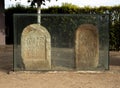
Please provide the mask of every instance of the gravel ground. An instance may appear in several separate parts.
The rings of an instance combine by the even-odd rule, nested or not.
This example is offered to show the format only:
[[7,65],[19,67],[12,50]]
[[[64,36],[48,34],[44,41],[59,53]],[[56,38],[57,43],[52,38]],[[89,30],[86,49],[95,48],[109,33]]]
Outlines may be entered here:
[[13,58],[13,54],[12,50],[13,50],[12,46],[1,46],[0,49],[0,88],[120,88],[120,52],[110,52],[110,70],[108,71],[96,71],[98,72],[92,71],[91,72],[89,71],[86,72],[82,71],[77,72],[73,71],[59,71],[45,72],[14,72],[10,71],[12,70],[13,63],[12,58]]

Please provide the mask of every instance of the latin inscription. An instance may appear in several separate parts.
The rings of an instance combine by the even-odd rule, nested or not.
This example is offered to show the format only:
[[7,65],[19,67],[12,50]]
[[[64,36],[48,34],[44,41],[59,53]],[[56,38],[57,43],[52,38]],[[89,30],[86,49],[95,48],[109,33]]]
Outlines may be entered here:
[[[85,31],[80,34],[79,35],[79,40],[78,38],[79,42],[79,46],[77,46],[82,48],[80,48],[80,52],[85,53],[84,54],[84,58],[91,58],[89,57],[93,58],[96,58],[96,53],[97,51],[96,46],[97,48],[96,36],[91,36],[94,34],[90,31],[83,30]],[[82,41],[81,42],[81,40],[82,40]],[[82,46],[83,47],[81,47],[81,46]],[[82,49],[82,50],[81,51],[81,49]],[[84,51],[85,52],[83,52],[83,51]],[[87,62],[87,61],[86,60],[86,62]]]
[[25,41],[24,46],[24,52],[26,52],[25,57],[30,59],[34,58],[34,60],[37,59],[45,60],[45,37],[43,36],[38,36],[34,35],[36,36],[28,36],[23,40]]

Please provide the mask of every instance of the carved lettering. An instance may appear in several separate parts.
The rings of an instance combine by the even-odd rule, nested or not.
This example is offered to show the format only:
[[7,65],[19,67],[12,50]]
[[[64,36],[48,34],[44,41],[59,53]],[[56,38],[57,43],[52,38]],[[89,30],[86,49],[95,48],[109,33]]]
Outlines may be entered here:
[[31,37],[33,36],[27,36],[29,37],[25,38],[24,42],[25,41],[24,45],[25,47],[25,52],[27,52],[27,53],[25,57],[32,59],[31,58],[45,60],[45,37],[41,36],[43,37],[39,36],[35,36]]

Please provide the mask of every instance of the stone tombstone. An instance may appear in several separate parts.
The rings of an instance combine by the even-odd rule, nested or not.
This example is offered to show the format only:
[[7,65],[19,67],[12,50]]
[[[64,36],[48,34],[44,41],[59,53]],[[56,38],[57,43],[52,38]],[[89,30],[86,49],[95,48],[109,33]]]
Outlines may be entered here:
[[45,28],[42,26],[38,24],[32,24],[30,25],[25,28],[24,29],[22,33],[21,40],[21,54],[24,66],[25,66],[25,70],[47,70],[51,69],[51,40],[50,35],[46,28]]
[[75,38],[75,49],[76,65],[76,69],[87,70],[89,70],[97,67],[99,62],[99,44],[98,29],[96,28],[97,27],[91,24],[83,24],[81,25],[80,25],[76,31]]

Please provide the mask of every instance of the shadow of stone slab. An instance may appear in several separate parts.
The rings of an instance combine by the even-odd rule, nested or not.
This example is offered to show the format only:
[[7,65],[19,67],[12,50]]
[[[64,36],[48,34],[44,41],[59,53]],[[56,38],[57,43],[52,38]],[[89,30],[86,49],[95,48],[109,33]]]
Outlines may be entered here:
[[119,66],[120,66],[120,58],[115,58],[110,60],[110,65]]
[[110,65],[116,66],[120,66],[120,52],[111,51],[110,54]]
[[13,70],[13,46],[11,45],[7,46],[0,46],[0,70],[5,71],[9,71]]

